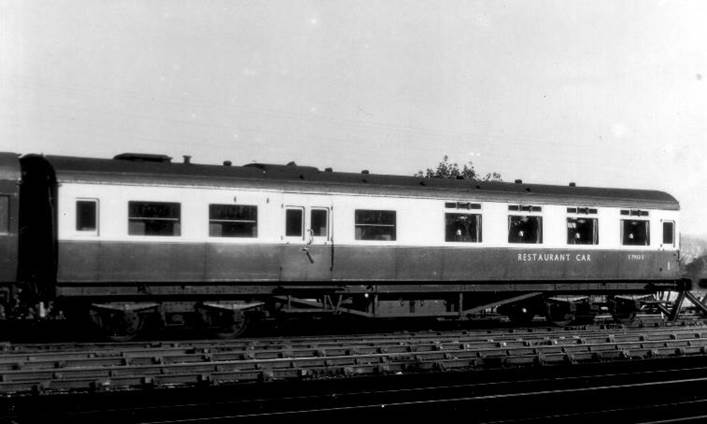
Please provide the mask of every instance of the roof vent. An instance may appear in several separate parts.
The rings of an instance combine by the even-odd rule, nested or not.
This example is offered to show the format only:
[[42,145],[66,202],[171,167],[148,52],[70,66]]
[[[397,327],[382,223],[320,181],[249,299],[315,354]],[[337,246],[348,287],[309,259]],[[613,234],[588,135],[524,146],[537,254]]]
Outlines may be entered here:
[[576,187],[576,183],[574,182],[570,182],[569,185],[571,187]]
[[183,163],[186,164],[190,164],[191,162],[191,156],[189,155],[183,155]]
[[369,174],[369,170],[362,170],[361,173],[364,174]]
[[273,164],[257,163],[249,163],[242,166],[250,168],[250,167],[259,169],[265,172],[293,173],[297,173],[298,176],[300,172],[301,173],[311,174],[314,173],[318,173],[319,171],[316,167],[306,166],[299,166],[294,163],[296,162],[290,162],[286,165]]
[[113,160],[122,160],[138,162],[168,163],[170,163],[172,158],[170,156],[159,154],[152,154],[130,153],[124,153],[114,156]]
[[515,179],[514,183],[515,182],[517,184],[521,184],[523,183],[522,179]]
[[229,167],[232,166],[232,162],[228,160],[224,161],[223,162],[223,166]]

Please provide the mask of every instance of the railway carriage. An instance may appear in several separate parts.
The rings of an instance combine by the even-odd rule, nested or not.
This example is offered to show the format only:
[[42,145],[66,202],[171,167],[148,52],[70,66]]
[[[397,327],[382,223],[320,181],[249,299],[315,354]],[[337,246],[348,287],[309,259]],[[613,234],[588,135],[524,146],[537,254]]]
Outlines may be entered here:
[[110,159],[0,154],[0,275],[5,313],[16,316],[90,312],[95,322],[115,337],[132,337],[147,316],[157,317],[163,324],[180,324],[193,319],[224,334],[241,332],[248,317],[261,316],[281,317],[291,313],[335,313],[374,317],[467,317],[495,307],[517,321],[526,321],[539,313],[555,321],[564,323],[592,310],[590,299],[602,298],[617,316],[629,316],[638,309],[637,296],[686,288],[678,268],[678,203],[671,195],[655,191],[505,183],[336,172],[293,164],[199,165],[190,162],[174,163],[163,155],[122,154]]

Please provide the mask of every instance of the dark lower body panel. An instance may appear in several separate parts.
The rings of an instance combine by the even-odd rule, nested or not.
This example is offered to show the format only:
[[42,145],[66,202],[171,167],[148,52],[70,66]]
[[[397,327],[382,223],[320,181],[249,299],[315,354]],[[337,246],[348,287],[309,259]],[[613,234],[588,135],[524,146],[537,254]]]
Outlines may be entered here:
[[59,248],[59,265],[57,281],[62,282],[137,282],[302,281],[493,281],[578,280],[672,279],[678,275],[678,252],[664,251],[512,248],[393,247],[385,246],[309,246],[305,252],[302,245],[199,243],[61,241]]
[[[545,313],[555,323],[570,321],[577,311],[590,312],[622,294],[646,294],[684,289],[678,273],[677,252],[621,251],[577,249],[416,247],[368,246],[312,246],[279,244],[103,242],[60,242],[58,280],[55,287],[59,309],[80,314],[87,309],[113,318],[127,309],[134,318],[137,312],[157,314],[167,324],[174,317],[184,317],[193,312],[199,317],[205,313],[220,317],[226,307],[234,317],[266,316],[280,319],[289,314],[330,313],[372,318],[428,317],[461,319],[496,310],[521,323]],[[249,312],[231,312],[253,307]]]
[[510,248],[405,247],[375,246],[309,246],[305,251],[301,245],[265,244],[63,241],[59,244],[59,261],[57,295],[61,297],[87,296],[98,297],[186,297],[255,296],[294,292],[371,293],[390,294],[399,293],[522,292],[535,291],[565,293],[590,293],[652,291],[674,287],[679,281],[677,253],[670,251]]

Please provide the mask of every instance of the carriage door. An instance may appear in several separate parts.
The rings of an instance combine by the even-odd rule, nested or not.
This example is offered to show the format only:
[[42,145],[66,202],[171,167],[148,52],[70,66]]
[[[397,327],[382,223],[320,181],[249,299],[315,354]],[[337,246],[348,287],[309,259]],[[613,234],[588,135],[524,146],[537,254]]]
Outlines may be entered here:
[[331,226],[332,220],[332,210],[331,205],[323,201],[313,201],[308,204],[301,204],[290,203],[286,201],[283,205],[283,237],[284,242],[281,273],[281,280],[290,281],[330,281],[332,276],[332,251],[333,247]]

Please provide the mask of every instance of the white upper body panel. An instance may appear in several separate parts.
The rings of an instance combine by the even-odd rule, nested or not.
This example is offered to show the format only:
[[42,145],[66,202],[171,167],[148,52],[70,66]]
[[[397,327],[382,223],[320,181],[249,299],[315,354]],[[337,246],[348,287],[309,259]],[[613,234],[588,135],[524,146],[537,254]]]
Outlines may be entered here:
[[[525,212],[509,211],[509,207],[516,204],[477,201],[481,209],[454,209],[445,207],[445,202],[475,202],[472,198],[451,198],[444,200],[437,198],[403,197],[363,194],[328,194],[300,192],[285,192],[277,190],[166,186],[155,187],[147,185],[74,183],[64,182],[58,187],[58,237],[60,241],[79,240],[192,243],[197,242],[220,243],[290,243],[307,242],[307,232],[300,238],[285,237],[285,214],[288,207],[303,208],[306,229],[310,228],[310,212],[312,208],[326,208],[329,212],[329,234],[318,241],[346,245],[431,246],[474,249],[488,247],[507,247],[529,249],[553,248],[574,249],[678,250],[679,237],[678,210],[646,209],[648,216],[632,217],[621,214],[622,208],[594,206],[596,214],[585,216],[598,219],[598,244],[567,244],[567,218],[580,216],[567,211],[568,205],[536,204],[542,211]],[[180,203],[180,234],[175,236],[128,235],[128,203],[131,201]],[[209,237],[209,204],[257,206],[257,237]],[[395,211],[395,240],[356,240],[355,210],[378,210]],[[445,213],[481,214],[481,242],[445,242]],[[542,244],[508,243],[509,215],[530,215],[542,217]],[[621,219],[640,219],[649,221],[650,244],[646,246],[622,245]],[[77,231],[76,201],[96,201],[96,229],[91,231]],[[674,222],[672,244],[663,246],[663,221]]]

